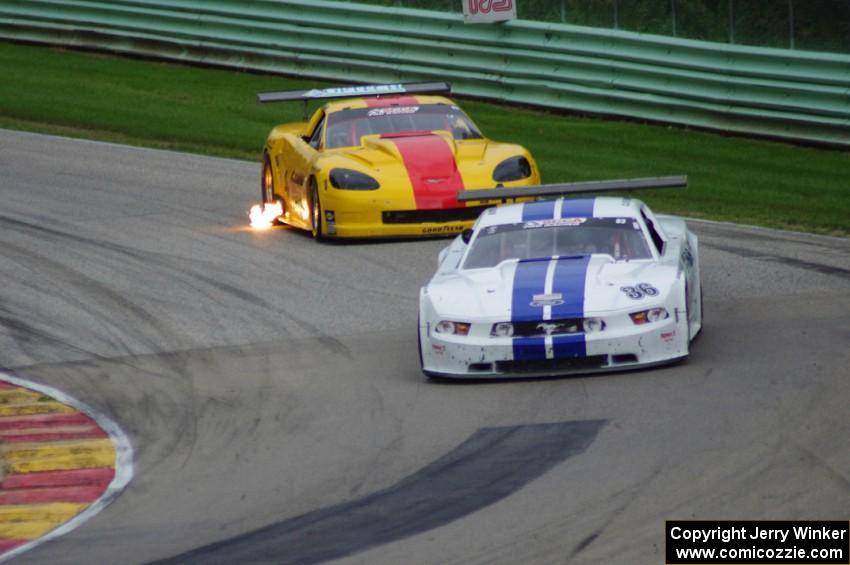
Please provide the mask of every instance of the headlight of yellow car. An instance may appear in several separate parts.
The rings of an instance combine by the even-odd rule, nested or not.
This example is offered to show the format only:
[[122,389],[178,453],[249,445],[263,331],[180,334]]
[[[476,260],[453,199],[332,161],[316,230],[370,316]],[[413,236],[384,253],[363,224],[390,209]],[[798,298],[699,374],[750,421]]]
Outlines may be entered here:
[[493,173],[493,179],[498,182],[503,182],[519,180],[531,176],[531,166],[528,160],[522,156],[516,156],[504,160],[496,167]]
[[374,190],[379,188],[379,184],[376,179],[366,174],[355,170],[340,168],[335,168],[330,171],[329,178],[331,184],[334,188],[352,190]]

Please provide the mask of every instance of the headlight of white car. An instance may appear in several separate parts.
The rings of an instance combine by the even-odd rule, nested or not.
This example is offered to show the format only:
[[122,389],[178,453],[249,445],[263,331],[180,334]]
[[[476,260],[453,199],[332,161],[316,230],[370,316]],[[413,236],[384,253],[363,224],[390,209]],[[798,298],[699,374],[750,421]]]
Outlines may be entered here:
[[514,328],[512,323],[508,322],[501,322],[493,324],[490,335],[494,337],[509,337],[513,336],[514,332]]
[[669,318],[669,314],[665,308],[660,308],[660,307],[629,314],[634,324],[639,325],[658,321]]
[[468,335],[471,325],[470,323],[454,321],[442,320],[435,325],[434,331],[437,333],[457,335],[464,336]]
[[585,333],[595,333],[604,330],[605,326],[605,322],[599,318],[590,317],[583,320],[583,328]]

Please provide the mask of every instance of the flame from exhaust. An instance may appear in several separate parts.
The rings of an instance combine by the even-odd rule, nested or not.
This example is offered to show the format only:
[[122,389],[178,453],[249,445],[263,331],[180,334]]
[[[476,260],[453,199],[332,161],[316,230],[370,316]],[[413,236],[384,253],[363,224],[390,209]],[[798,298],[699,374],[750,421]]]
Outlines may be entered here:
[[255,205],[249,210],[250,223],[252,228],[260,230],[269,229],[277,217],[281,216],[283,212],[282,207],[282,203],[278,200],[271,204]]

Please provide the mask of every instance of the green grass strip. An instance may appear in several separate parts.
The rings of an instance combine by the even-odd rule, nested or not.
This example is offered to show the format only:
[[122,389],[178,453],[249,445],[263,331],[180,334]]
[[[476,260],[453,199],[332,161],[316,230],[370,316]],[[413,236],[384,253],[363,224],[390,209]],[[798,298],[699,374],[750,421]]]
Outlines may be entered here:
[[[850,152],[795,146],[789,144],[724,136],[679,128],[579,117],[460,99],[461,104],[489,138],[523,144],[537,157],[545,183],[680,174],[689,174],[690,186],[684,191],[647,191],[640,196],[657,210],[694,217],[845,236],[850,235]],[[265,136],[274,124],[301,120],[301,104],[258,105],[255,92],[307,88],[323,82],[140,60],[44,47],[0,42],[0,127],[18,129],[251,160],[259,161]],[[256,186],[245,186],[245,191],[259,192]]]

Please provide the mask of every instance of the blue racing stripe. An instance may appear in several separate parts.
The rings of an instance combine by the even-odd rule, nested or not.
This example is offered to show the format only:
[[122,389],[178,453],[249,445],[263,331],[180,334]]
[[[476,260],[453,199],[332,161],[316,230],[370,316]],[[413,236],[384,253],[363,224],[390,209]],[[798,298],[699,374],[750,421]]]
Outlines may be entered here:
[[[560,293],[563,304],[555,304],[551,306],[552,320],[582,318],[584,314],[585,283],[590,256],[558,258],[554,268],[552,293]],[[534,261],[519,261],[514,274],[512,301],[511,321],[542,321],[544,308],[540,306],[533,306],[534,294],[545,294],[545,282],[550,260],[538,260]],[[586,355],[586,344],[584,334],[554,335],[552,341],[554,358],[582,357]],[[535,360],[546,359],[546,339],[542,337],[520,337],[513,339],[513,359],[518,360]]]
[[584,313],[585,284],[590,256],[563,258],[556,263],[552,293],[561,293],[564,300],[563,304],[552,306],[552,319],[579,318],[583,317]]
[[[546,274],[550,260],[522,261],[517,263],[514,276],[512,300],[511,321],[531,321],[542,320],[543,308],[531,305],[534,295],[544,293]],[[545,339],[541,337],[536,338],[517,338],[513,340],[513,355],[515,360],[546,359]]]
[[546,360],[546,354],[545,338],[539,337],[527,337],[525,338],[515,338],[513,341],[513,360]]
[[544,294],[546,275],[550,259],[542,260],[518,261],[514,275],[511,317],[511,321],[531,321],[542,320],[543,308],[531,305],[535,294]]
[[[552,319],[568,319],[583,318],[584,313],[585,284],[590,256],[573,258],[563,258],[556,264],[553,283],[553,293],[561,293],[563,297],[563,304],[552,306]],[[586,353],[586,344],[584,333],[553,337],[553,344],[554,358],[584,357]]]
[[554,359],[577,357],[582,357],[586,356],[586,343],[584,334],[572,334],[568,335],[553,336]]
[[593,217],[595,202],[596,198],[585,198],[581,199],[563,199],[561,218],[580,217]]
[[523,205],[522,216],[522,221],[550,219],[554,219],[555,200],[545,200],[541,201],[529,202]]

